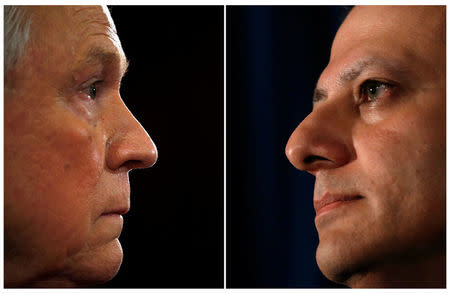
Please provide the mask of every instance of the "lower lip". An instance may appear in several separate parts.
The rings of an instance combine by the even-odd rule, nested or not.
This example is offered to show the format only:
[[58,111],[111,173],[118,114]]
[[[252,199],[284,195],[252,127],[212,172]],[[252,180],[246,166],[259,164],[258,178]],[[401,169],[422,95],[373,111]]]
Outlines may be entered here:
[[123,225],[123,219],[122,215],[115,213],[110,213],[106,214],[102,214],[101,217],[104,221],[106,221],[110,223],[115,223],[121,226]]
[[91,232],[93,240],[96,240],[91,244],[105,244],[110,242],[113,240],[118,239],[121,234],[123,226],[123,218],[121,214],[115,213],[105,213],[100,215],[93,225],[92,231]]
[[317,213],[315,218],[316,220],[321,216],[322,216],[327,213],[345,205],[353,203],[356,201],[361,199],[362,198],[358,197],[351,200],[339,201],[333,202],[321,208]]
[[108,213],[106,214],[102,214],[102,217],[119,218],[121,219],[123,218],[122,215],[115,213]]

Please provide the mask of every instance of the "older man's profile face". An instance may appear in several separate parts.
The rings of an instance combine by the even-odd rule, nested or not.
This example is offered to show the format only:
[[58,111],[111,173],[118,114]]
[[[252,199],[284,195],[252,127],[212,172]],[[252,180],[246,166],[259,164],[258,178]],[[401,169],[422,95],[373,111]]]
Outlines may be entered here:
[[315,93],[313,111],[295,130],[286,147],[287,156],[295,166],[316,176],[314,204],[317,213],[315,221],[320,241],[316,256],[320,269],[329,279],[355,287],[412,287],[445,287],[445,179],[445,96],[446,92],[445,7],[384,7],[370,6],[354,8],[338,31],[333,44],[329,63],[319,79]]
[[26,49],[16,65],[5,74],[5,176],[4,180],[5,186],[5,286],[84,286],[109,280],[117,273],[122,259],[122,252],[118,237],[122,228],[122,215],[130,209],[128,171],[133,168],[143,168],[152,165],[156,159],[156,149],[148,135],[123,104],[119,92],[120,82],[126,68],[127,63],[108,10],[100,7],[31,7],[26,10],[32,20],[29,40]]

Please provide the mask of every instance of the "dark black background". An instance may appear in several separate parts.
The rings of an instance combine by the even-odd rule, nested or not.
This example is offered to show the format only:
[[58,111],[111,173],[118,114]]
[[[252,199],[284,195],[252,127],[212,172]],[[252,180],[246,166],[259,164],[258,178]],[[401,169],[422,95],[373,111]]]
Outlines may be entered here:
[[150,169],[130,172],[131,194],[131,210],[124,218],[124,228],[120,239],[124,253],[124,259],[118,275],[102,287],[167,287],[171,288],[208,287],[223,287],[223,113],[223,6],[209,7],[192,6],[188,7],[170,6],[113,6],[110,10],[125,52],[130,62],[129,70],[122,83],[121,94],[127,106],[148,132],[158,147],[159,157],[157,163]]
[[[124,261],[118,275],[103,287],[155,287],[160,288],[223,287],[223,50],[223,7],[182,7],[140,6],[134,7],[114,6],[112,13],[124,49],[131,63],[121,91],[124,101],[153,138],[159,150],[159,160],[152,169],[130,172],[132,209],[125,217],[124,229],[120,239],[124,249]],[[284,147],[292,131],[310,111],[312,93],[319,74],[327,64],[331,42],[339,25],[349,8],[320,6],[239,7],[227,6],[227,287],[337,287],[325,279],[317,268],[314,257],[317,241],[312,203],[313,177],[295,170],[284,156]]]
[[308,6],[275,6],[267,7],[255,6],[245,7],[227,6],[226,16],[227,20],[226,42],[227,56],[227,150],[227,287],[235,288],[292,287],[339,287],[328,281],[320,272],[314,259],[318,240],[314,224],[313,193],[314,177],[295,169],[288,161],[284,153],[285,146],[293,130],[312,111],[312,94],[321,71],[326,67],[333,37],[350,7]]

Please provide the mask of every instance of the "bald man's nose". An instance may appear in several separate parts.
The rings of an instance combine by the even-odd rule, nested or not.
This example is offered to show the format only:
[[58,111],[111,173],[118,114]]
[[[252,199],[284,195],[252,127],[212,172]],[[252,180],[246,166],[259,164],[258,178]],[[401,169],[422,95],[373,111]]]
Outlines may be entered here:
[[313,174],[321,169],[330,169],[339,167],[351,161],[352,153],[349,147],[349,141],[346,122],[340,120],[336,114],[328,109],[322,109],[320,110],[314,110],[309,116],[305,118],[292,134],[286,146],[285,152],[289,160],[297,169],[307,171]]
[[156,146],[148,134],[138,121],[134,117],[124,105],[126,111],[122,117],[123,118],[122,125],[117,133],[113,135],[109,143],[106,160],[107,165],[110,169],[115,170],[124,167],[128,170],[139,168],[148,168],[155,164],[158,155]]

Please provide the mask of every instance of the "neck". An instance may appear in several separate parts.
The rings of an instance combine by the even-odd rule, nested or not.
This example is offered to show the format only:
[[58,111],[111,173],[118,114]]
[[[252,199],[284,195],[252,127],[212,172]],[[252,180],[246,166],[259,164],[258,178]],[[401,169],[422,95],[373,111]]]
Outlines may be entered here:
[[39,287],[52,288],[75,287],[76,285],[65,277],[58,274],[58,271],[50,272],[42,264],[38,264],[30,260],[27,262],[16,259],[5,258],[4,265],[4,288],[17,288],[15,287],[24,288],[30,288]]
[[353,275],[347,280],[346,284],[352,288],[446,288],[446,255],[444,254],[436,255],[430,257],[404,261],[393,261],[380,265],[373,269],[358,273]]

